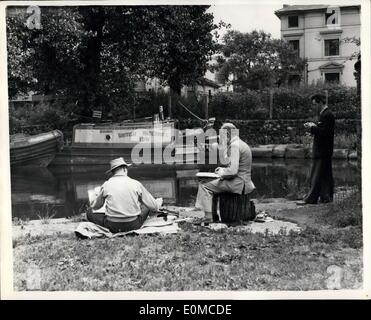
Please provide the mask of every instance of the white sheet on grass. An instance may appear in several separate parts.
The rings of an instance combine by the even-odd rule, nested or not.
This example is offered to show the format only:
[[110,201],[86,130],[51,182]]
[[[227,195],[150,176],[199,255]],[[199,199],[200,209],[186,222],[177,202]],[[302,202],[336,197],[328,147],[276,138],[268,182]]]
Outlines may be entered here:
[[75,230],[75,234],[80,237],[89,239],[106,237],[110,238],[122,236],[133,233],[140,234],[163,233],[161,234],[177,233],[180,229],[177,222],[185,220],[183,219],[179,219],[175,216],[171,215],[168,215],[166,220],[162,217],[156,217],[156,216],[148,218],[140,229],[126,232],[115,233],[111,233],[108,229],[98,225],[91,222],[81,222]]

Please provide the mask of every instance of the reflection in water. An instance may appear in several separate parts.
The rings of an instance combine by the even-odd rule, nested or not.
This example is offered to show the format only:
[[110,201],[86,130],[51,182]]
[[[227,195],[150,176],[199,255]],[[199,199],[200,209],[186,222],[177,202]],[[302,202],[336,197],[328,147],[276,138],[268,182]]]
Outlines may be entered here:
[[[96,166],[88,168],[82,172],[78,172],[72,167],[65,171],[56,168],[20,169],[12,169],[11,175],[12,205],[12,216],[24,219],[36,219],[49,213],[55,213],[55,218],[72,216],[82,211],[87,203],[87,190],[100,185],[107,179],[105,166]],[[252,178],[257,188],[253,197],[258,198],[275,198],[280,197],[295,198],[302,195],[307,189],[311,163],[304,160],[293,160],[289,161],[267,161],[263,162],[257,161],[253,163]],[[129,169],[129,175],[138,180],[156,197],[163,197],[166,204],[177,204],[183,206],[193,206],[197,191],[198,181],[195,176],[199,169],[186,169],[178,170],[170,166],[168,167],[134,167]],[[359,174],[354,165],[344,162],[334,162],[334,175],[336,186],[354,186],[359,178]],[[201,171],[212,170],[214,168],[202,168]]]

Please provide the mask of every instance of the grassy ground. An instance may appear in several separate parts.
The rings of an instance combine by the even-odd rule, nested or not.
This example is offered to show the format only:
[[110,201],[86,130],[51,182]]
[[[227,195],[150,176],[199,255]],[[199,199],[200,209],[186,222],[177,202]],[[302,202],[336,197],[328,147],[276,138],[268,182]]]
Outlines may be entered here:
[[[297,221],[304,228],[300,234],[293,233],[288,236],[277,236],[247,233],[232,229],[214,231],[187,223],[179,224],[182,230],[179,234],[128,236],[123,238],[88,240],[77,240],[73,235],[24,237],[14,242],[14,273],[16,290],[27,290],[27,276],[30,266],[40,267],[41,283],[41,290],[79,290],[120,291],[135,290],[139,291],[226,290],[311,290],[331,288],[332,279],[334,275],[333,266],[337,266],[341,274],[338,288],[360,288],[362,281],[362,240],[360,200],[356,192],[346,195],[334,204],[297,208],[285,213],[289,220]],[[300,220],[304,215],[310,218]]]

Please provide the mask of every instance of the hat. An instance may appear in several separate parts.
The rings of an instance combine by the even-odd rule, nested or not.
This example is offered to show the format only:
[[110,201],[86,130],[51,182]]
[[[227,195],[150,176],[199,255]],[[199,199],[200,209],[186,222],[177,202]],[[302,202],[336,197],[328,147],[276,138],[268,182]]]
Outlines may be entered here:
[[121,158],[117,158],[111,161],[110,160],[110,164],[111,168],[107,171],[105,172],[108,173],[117,168],[123,166],[131,166],[131,164],[126,163],[123,157],[119,157]]

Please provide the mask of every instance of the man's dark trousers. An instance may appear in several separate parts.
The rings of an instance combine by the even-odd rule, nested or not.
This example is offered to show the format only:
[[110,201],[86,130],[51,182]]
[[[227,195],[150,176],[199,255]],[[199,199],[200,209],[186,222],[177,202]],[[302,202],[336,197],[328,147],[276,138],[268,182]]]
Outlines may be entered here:
[[304,199],[305,202],[310,203],[317,203],[319,197],[321,202],[329,202],[333,201],[334,187],[334,183],[332,171],[332,158],[318,158],[313,160],[313,162],[310,177],[310,189],[308,193]]
[[335,118],[331,111],[327,107],[321,112],[318,124],[310,129],[314,137],[313,144],[313,161],[310,178],[310,190],[303,200],[308,203],[317,203],[318,199],[323,202],[329,202],[333,200],[334,188],[334,181],[332,171],[332,159],[334,143],[334,138]]

